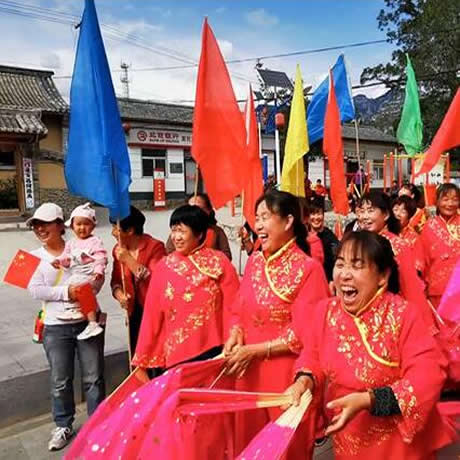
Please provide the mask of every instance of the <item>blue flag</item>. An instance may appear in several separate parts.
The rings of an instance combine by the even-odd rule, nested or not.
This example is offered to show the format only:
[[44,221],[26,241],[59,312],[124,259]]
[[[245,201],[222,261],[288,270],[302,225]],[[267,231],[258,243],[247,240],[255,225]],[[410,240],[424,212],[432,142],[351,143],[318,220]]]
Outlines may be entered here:
[[81,24],[70,94],[70,116],[68,150],[65,162],[65,175],[68,188],[70,192],[96,202],[109,208],[111,219],[122,219],[130,214],[129,185],[131,181],[131,171],[130,162],[116,98],[94,4],[94,0],[85,0],[85,8]]
[[[307,121],[309,141],[310,145],[323,138],[324,122],[329,90],[329,76],[318,86],[313,95],[307,110]],[[332,69],[335,92],[340,113],[341,123],[355,119],[355,110],[352,98],[351,89],[345,64],[344,55],[340,55]]]

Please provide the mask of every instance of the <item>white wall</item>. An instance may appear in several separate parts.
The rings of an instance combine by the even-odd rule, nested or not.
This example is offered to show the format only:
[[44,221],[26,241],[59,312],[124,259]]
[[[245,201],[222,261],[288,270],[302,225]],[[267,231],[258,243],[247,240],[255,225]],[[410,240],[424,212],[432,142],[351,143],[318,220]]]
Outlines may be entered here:
[[[182,148],[167,148],[166,175],[166,179],[165,183],[166,187],[166,192],[185,192],[184,177],[184,152]],[[153,177],[142,177],[141,148],[129,146],[129,151],[132,173],[132,183],[130,187],[130,192],[153,192]],[[170,174],[169,165],[171,163],[182,163],[183,167],[183,174]]]
[[[184,152],[182,148],[167,148],[167,163],[166,167],[167,171],[166,176],[166,192],[185,192],[185,173],[184,156]],[[169,163],[182,163],[182,174],[170,174]]]

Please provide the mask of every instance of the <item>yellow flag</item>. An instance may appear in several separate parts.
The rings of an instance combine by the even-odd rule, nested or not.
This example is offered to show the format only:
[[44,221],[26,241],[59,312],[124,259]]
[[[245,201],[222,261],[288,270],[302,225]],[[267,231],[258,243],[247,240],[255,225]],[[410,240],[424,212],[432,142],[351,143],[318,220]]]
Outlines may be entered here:
[[308,152],[309,148],[308,136],[302,78],[299,65],[297,65],[295,83],[286,142],[281,181],[281,190],[289,192],[297,196],[305,197],[303,156]]

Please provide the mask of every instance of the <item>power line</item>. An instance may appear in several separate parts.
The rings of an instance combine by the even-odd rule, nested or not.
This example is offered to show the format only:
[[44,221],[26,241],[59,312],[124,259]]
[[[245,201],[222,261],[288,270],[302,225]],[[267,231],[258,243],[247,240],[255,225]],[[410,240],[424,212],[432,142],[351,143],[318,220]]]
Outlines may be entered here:
[[[158,71],[192,69],[196,68],[198,65],[195,61],[179,52],[165,47],[153,47],[143,39],[133,34],[125,34],[121,32],[115,27],[101,23],[101,26],[105,31],[107,38],[111,40],[121,41],[169,58],[185,63],[184,65],[157,67],[150,67],[130,70],[133,72]],[[0,11],[9,14],[14,14],[28,18],[70,25],[74,25],[81,21],[79,16],[30,5],[22,4],[14,1],[6,0],[0,0]],[[246,58],[229,60],[225,61],[228,64],[232,64],[264,60],[278,58],[282,58],[312,54],[336,50],[352,48],[387,43],[391,41],[384,39],[379,40],[372,40],[347,44],[343,44],[327,47],[305,50]],[[353,88],[360,88],[391,84],[400,80],[395,80],[391,82],[378,82],[362,85],[353,86]],[[255,83],[246,76],[233,71],[230,73],[236,78]],[[460,29],[460,26],[452,29],[448,29],[432,32],[435,33],[445,33]],[[71,75],[54,76],[55,79],[70,79]],[[122,70],[114,69],[110,72],[117,73]]]
[[[4,0],[0,2],[0,11],[8,14],[12,14],[32,19],[69,25],[75,25],[81,21],[78,16],[61,13],[49,9],[27,5],[22,5],[16,2]],[[106,36],[110,39],[129,43],[130,44],[177,61],[187,63],[188,66],[193,67],[197,66],[196,62],[192,59],[184,56],[174,50],[163,47],[163,49],[149,45],[145,40],[133,34],[125,34],[121,32],[115,27],[101,23],[101,28],[105,30]],[[257,83],[241,73],[232,72],[233,77],[255,84]],[[71,76],[59,76],[56,78],[71,78]],[[121,72],[117,68],[111,72]]]

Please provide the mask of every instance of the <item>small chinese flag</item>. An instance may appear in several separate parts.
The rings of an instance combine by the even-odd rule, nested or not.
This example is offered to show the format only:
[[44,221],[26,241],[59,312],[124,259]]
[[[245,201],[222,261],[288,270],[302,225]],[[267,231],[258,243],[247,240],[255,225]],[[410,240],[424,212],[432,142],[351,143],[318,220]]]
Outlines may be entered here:
[[21,288],[26,289],[41,260],[36,256],[19,249],[15,256],[11,262],[5,275],[3,280],[4,282]]

